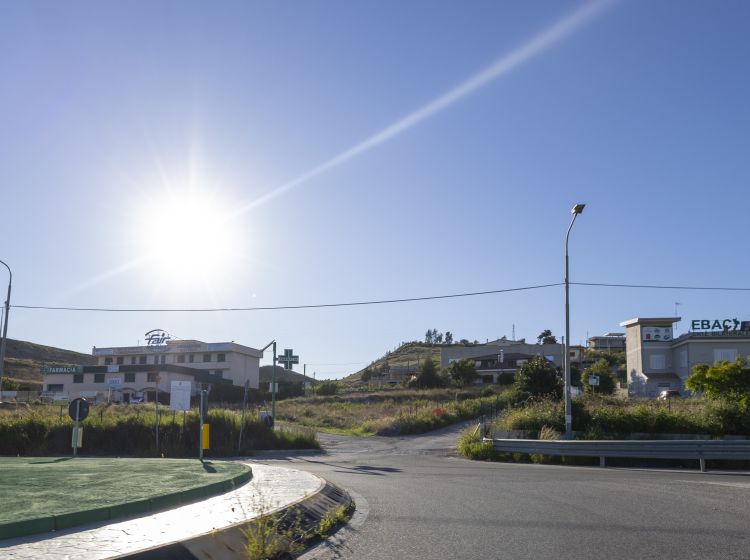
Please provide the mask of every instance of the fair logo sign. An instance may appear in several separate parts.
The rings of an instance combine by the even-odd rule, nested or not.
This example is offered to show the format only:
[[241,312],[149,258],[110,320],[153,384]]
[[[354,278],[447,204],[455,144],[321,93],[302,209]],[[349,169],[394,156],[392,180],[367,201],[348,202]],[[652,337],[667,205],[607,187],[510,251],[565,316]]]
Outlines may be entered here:
[[161,329],[154,329],[144,334],[147,346],[164,346],[171,337],[167,332]]

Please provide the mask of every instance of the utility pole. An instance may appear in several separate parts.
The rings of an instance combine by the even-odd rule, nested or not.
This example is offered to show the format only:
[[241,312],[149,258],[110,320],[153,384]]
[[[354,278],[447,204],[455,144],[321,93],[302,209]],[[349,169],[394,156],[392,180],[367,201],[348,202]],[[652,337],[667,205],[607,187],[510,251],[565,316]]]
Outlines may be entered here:
[[276,373],[277,353],[277,349],[276,340],[274,339],[265,346],[260,352],[263,352],[272,346],[273,350],[272,375],[271,387],[272,399],[272,422],[275,427],[275,415],[276,393]]
[[5,262],[0,261],[8,270],[9,274],[9,280],[6,299],[4,309],[2,339],[0,342],[0,402],[2,402],[2,384],[4,372],[4,366],[6,349],[7,333],[8,324],[9,308],[11,294],[12,276],[12,272],[9,266]]

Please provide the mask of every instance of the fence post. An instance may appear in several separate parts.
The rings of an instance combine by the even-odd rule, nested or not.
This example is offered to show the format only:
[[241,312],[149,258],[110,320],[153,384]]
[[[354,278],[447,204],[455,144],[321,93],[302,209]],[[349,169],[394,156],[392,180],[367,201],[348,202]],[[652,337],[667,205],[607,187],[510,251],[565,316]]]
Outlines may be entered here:
[[600,468],[602,468],[606,467],[606,457],[602,456],[600,456],[599,459],[599,464]]
[[700,471],[702,472],[706,472],[706,467],[705,460],[702,456],[699,460],[700,466]]

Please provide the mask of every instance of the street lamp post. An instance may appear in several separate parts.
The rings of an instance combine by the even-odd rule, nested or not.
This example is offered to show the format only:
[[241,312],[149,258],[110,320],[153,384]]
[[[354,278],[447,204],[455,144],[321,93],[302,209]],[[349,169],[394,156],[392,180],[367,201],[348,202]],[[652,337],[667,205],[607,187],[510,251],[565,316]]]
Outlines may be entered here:
[[565,353],[564,360],[564,388],[565,410],[565,438],[568,440],[572,439],[572,413],[571,390],[570,353],[569,349],[570,345],[570,326],[569,291],[569,266],[568,243],[572,227],[577,217],[583,210],[586,204],[576,204],[571,211],[573,217],[567,231],[565,243],[565,316],[566,330],[564,348]]
[[9,266],[4,262],[0,260],[0,264],[4,265],[8,269],[9,275],[9,280],[6,300],[5,305],[2,336],[2,340],[0,342],[0,402],[2,402],[2,384],[4,372],[4,366],[6,347],[8,320],[12,281],[12,272]]

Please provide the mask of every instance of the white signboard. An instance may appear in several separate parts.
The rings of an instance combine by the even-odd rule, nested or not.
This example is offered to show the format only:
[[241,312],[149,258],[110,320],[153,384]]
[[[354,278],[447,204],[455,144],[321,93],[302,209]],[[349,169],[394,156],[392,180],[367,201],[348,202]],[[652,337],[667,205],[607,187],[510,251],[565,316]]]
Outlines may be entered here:
[[642,332],[642,340],[647,341],[672,341],[672,326],[661,326],[645,327],[645,326],[641,328]]
[[108,384],[109,388],[114,389],[120,389],[122,386],[123,382],[123,378],[119,377],[113,377],[108,380]]
[[190,410],[190,400],[192,387],[192,383],[189,381],[171,381],[170,404],[170,410]]
[[108,365],[107,368],[107,372],[110,373],[119,373],[119,365],[115,364],[113,365]]
[[588,377],[588,382],[590,386],[598,386],[599,384],[599,377],[597,376],[592,375]]

